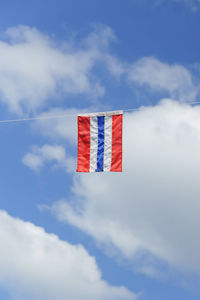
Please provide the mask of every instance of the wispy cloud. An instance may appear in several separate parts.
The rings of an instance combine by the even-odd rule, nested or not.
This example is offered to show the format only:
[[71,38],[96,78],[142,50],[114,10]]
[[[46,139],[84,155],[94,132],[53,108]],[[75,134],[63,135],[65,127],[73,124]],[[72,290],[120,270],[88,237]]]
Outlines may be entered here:
[[[38,116],[42,118],[35,121],[32,127],[34,131],[52,140],[60,141],[61,140],[67,140],[70,144],[74,144],[75,143],[76,131],[76,119],[78,114],[82,112],[85,112],[85,110],[73,108],[70,109],[54,108],[48,111],[44,112]],[[56,118],[51,118],[51,116],[53,116]],[[58,116],[57,118],[55,117]]]
[[158,6],[162,5],[162,4],[170,2],[173,3],[173,2],[179,4],[179,5],[183,5],[189,9],[193,12],[197,12],[199,10],[200,6],[200,0],[154,0],[155,5]]
[[39,112],[44,109],[54,101],[54,103],[61,103],[63,96],[67,102],[69,95],[85,95],[89,102],[103,96],[105,92],[104,83],[104,78],[100,77],[94,69],[101,65],[104,71],[110,75],[112,79],[122,80],[127,87],[131,84],[136,84],[140,87],[144,85],[149,86],[153,92],[162,91],[178,100],[189,101],[194,99],[199,92],[199,87],[194,84],[191,72],[184,67],[175,63],[171,65],[160,61],[156,58],[146,57],[132,63],[127,63],[111,53],[109,45],[116,38],[111,28],[102,25],[96,28],[77,45],[71,41],[64,41],[58,44],[48,36],[44,35],[36,29],[24,26],[20,26],[8,29],[5,34],[5,38],[0,40],[0,102],[5,103],[10,111],[20,114],[33,112]]
[[128,75],[129,80],[134,83],[139,84],[142,88],[142,86],[147,87],[153,92],[165,92],[171,97],[177,100],[188,102],[195,100],[200,91],[200,85],[196,85],[193,80],[192,74],[184,66],[176,64],[170,64],[162,62],[155,58],[151,57],[146,57],[141,59],[135,63],[129,68]]
[[0,101],[6,103],[11,111],[18,113],[25,111],[33,111],[44,106],[53,97],[58,99],[63,94],[85,94],[94,98],[98,98],[104,94],[104,88],[94,76],[91,76],[91,71],[95,64],[99,59],[103,47],[107,48],[107,45],[112,37],[111,31],[105,28],[98,32],[98,44],[95,33],[83,40],[83,46],[74,47],[74,45],[64,41],[62,45],[58,45],[49,37],[39,32],[37,29],[24,26],[20,26],[11,28],[6,31],[6,39],[0,41]]
[[70,171],[73,167],[73,160],[71,157],[67,157],[66,155],[65,148],[59,145],[48,145],[46,144],[40,147],[36,146],[32,146],[31,152],[25,154],[22,160],[23,164],[24,164],[33,170],[37,172],[41,171],[40,170],[44,165],[46,163],[52,162],[53,166],[57,168],[63,168],[67,171]]
[[196,11],[200,8],[200,0],[172,0],[178,3],[187,5],[191,10],[195,12]]

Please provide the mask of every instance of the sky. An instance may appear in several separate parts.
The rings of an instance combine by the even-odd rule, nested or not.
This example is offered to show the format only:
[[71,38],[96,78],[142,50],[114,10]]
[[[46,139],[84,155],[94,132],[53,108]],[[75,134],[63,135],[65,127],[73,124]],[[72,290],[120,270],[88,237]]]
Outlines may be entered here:
[[[0,161],[0,299],[7,300],[136,300],[197,300],[200,296],[200,184],[200,44],[199,40],[200,18],[200,0],[67,0],[46,0],[40,1],[8,0],[0,2],[0,134],[1,138]],[[123,173],[76,173],[77,137],[77,115],[84,112],[112,111],[124,109],[123,124]]]

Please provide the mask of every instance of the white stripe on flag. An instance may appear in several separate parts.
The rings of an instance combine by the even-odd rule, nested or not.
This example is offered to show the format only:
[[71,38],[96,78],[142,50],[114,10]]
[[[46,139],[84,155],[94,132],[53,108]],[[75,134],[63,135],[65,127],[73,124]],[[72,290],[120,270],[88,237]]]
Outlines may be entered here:
[[112,116],[107,116],[105,117],[104,134],[104,171],[110,171],[111,166],[112,148]]
[[90,117],[90,172],[95,172],[95,171],[97,168],[97,159],[98,141],[98,120],[96,116],[94,117]]

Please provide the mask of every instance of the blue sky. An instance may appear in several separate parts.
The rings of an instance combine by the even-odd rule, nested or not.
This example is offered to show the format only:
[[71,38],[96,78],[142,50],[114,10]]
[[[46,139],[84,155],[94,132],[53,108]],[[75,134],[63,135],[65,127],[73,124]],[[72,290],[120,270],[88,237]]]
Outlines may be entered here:
[[[14,1],[9,0],[0,2],[0,120],[42,117],[38,120],[0,123],[1,146],[0,151],[1,164],[0,173],[0,298],[6,300],[62,300],[66,299],[85,300],[123,300],[130,299],[153,300],[199,300],[200,260],[199,224],[200,128],[200,107],[196,102],[200,102],[200,44],[199,39],[200,17],[200,0],[114,0],[106,1],[88,0]],[[76,174],[76,144],[77,138],[76,117],[79,113],[138,108],[124,113],[123,142],[123,173]]]

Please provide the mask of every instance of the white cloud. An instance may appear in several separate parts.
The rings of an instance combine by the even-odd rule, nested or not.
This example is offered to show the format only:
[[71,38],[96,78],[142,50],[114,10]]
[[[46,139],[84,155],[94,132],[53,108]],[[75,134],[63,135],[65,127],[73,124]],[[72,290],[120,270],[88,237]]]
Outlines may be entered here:
[[109,50],[110,42],[111,41],[116,41],[117,39],[113,31],[110,27],[103,24],[93,24],[93,32],[88,36],[87,40],[88,46],[89,44],[91,48],[96,50],[97,52],[99,48],[100,49],[101,49],[103,53],[105,50]]
[[50,138],[54,140],[68,140],[70,144],[74,144],[76,140],[77,134],[76,129],[77,115],[82,112],[84,112],[84,111],[80,109],[80,110],[74,108],[70,109],[55,108],[50,110],[39,115],[40,119],[36,120],[33,125],[33,130],[48,138]]
[[155,4],[158,5],[162,5],[164,3],[172,2],[177,3],[181,5],[185,5],[184,6],[189,8],[192,12],[194,12],[198,11],[200,4],[200,0],[154,0]]
[[[20,113],[24,111],[33,111],[38,108],[43,107],[51,98],[63,94],[86,94],[96,98],[104,94],[104,89],[94,77],[91,73],[92,68],[99,59],[102,50],[98,49],[98,46],[94,47],[95,41],[91,35],[89,44],[87,37],[85,40],[85,46],[81,48],[77,46],[76,48],[68,42],[58,45],[47,36],[41,33],[37,29],[24,26],[20,26],[11,28],[6,31],[6,39],[0,41],[0,100],[8,105],[9,109],[14,112]],[[103,44],[108,43],[111,36],[107,32],[109,28],[106,27],[99,32],[98,44],[101,44],[101,39]],[[93,45],[90,44],[93,39]]]
[[[200,273],[200,260],[199,219],[200,203],[199,199],[200,189],[199,181],[200,175],[200,107],[193,107],[167,100],[156,106],[143,108],[139,111],[127,114],[124,118],[124,170],[122,174],[113,173],[79,174],[75,175],[73,191],[75,199],[71,202],[58,202],[53,205],[52,209],[59,219],[66,221],[78,227],[92,236],[98,241],[108,246],[112,245],[121,252],[122,256],[131,260],[143,256],[143,260],[140,266],[141,271],[152,274],[159,265],[159,260],[167,263],[172,267]],[[149,254],[153,256],[151,260]]]
[[101,278],[101,273],[95,261],[81,245],[71,245],[65,241],[61,241],[56,235],[46,233],[43,229],[32,224],[9,216],[6,212],[0,211],[0,237],[1,241],[0,254],[0,284],[6,287],[11,295],[12,299],[27,299],[36,300],[40,299],[57,300],[71,299],[82,300],[99,299],[97,300],[135,299],[135,295],[123,287],[117,287],[111,286]]
[[45,163],[49,162],[53,162],[54,163],[54,167],[61,167],[65,169],[67,171],[71,171],[73,164],[73,160],[71,157],[67,157],[66,154],[64,147],[63,147],[59,145],[44,145],[40,147],[36,146],[32,146],[32,151],[28,153],[23,157],[22,161],[24,164],[32,169],[37,172],[43,167]]
[[181,3],[185,4],[190,7],[192,11],[195,11],[199,9],[200,4],[200,0],[172,0],[178,3],[183,4]]
[[136,83],[141,86],[145,86],[149,87],[152,91],[167,92],[173,99],[189,102],[195,100],[200,90],[200,86],[195,85],[191,74],[185,67],[177,64],[170,65],[162,62],[155,58],[151,57],[144,57],[138,61],[129,68],[128,75],[130,82]]
[[92,33],[77,44],[71,40],[60,43],[56,43],[53,39],[43,34],[36,29],[25,26],[14,27],[7,30],[5,34],[5,38],[0,40],[0,101],[8,106],[11,112],[19,113],[36,113],[40,109],[45,107],[53,101],[61,101],[62,96],[66,98],[70,95],[86,95],[91,100],[103,96],[105,91],[103,86],[94,67],[103,66],[104,70],[108,71],[110,75],[118,79],[128,77],[129,81],[140,86],[147,85],[154,91],[163,91],[169,93],[169,95],[178,99],[189,101],[194,99],[199,91],[199,87],[194,84],[191,73],[184,67],[180,65],[169,65],[151,57],[143,58],[135,63],[131,64],[121,61],[117,56],[112,55],[109,46],[111,41],[117,40],[111,28],[102,25],[95,27]]
[[107,54],[104,56],[104,60],[106,64],[108,70],[115,78],[120,79],[121,77],[127,73],[128,69],[128,64],[120,61],[117,57]]

